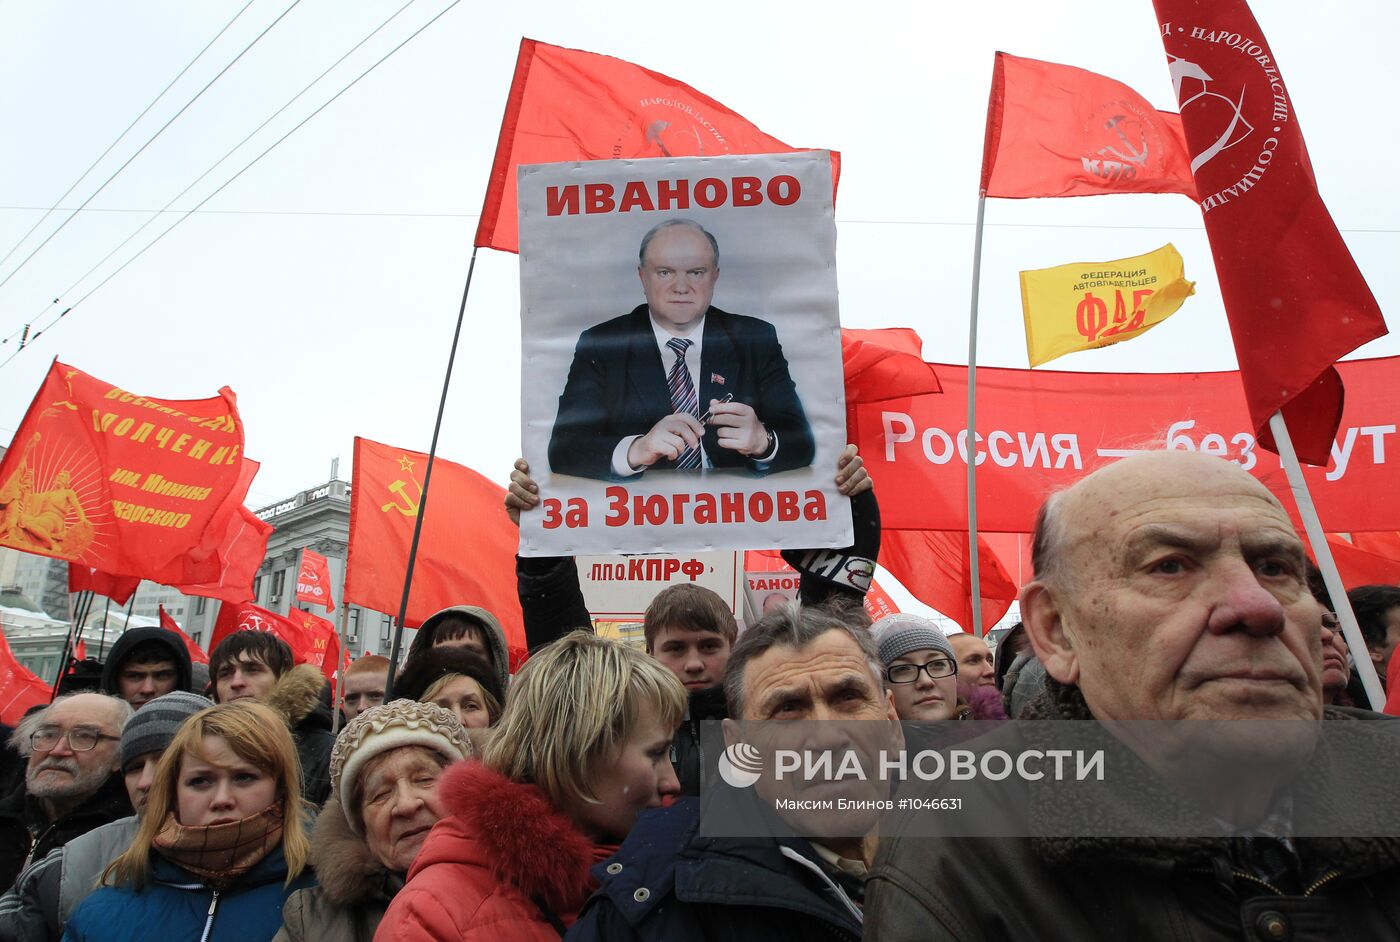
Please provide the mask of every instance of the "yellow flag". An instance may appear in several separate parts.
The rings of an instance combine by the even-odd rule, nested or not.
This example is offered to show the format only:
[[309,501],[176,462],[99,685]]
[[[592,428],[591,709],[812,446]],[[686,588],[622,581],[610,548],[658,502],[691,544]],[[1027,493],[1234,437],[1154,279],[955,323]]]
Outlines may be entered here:
[[1078,263],[1020,273],[1029,365],[1034,367],[1071,352],[1107,346],[1140,335],[1173,314],[1194,291],[1194,283],[1184,278],[1182,258],[1171,243],[1141,256],[1100,263]]

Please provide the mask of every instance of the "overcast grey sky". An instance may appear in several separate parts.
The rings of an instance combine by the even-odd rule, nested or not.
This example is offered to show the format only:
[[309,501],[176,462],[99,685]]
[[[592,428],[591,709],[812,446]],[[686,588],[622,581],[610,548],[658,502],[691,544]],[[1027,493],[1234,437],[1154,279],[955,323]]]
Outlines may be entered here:
[[[249,502],[262,505],[324,480],[336,455],[346,478],[355,434],[425,451],[503,105],[521,36],[618,56],[686,81],[792,145],[839,148],[844,162],[837,208],[841,317],[846,327],[914,326],[931,361],[965,362],[972,231],[988,88],[994,50],[1082,66],[1128,83],[1159,107],[1175,109],[1151,2],[737,3],[716,0],[683,8],[638,2],[460,4],[291,137],[0,371],[0,442],[9,440],[53,355],[134,392],[172,398],[203,398],[225,383],[238,392],[250,456],[263,462]],[[97,3],[68,0],[0,0],[0,256],[13,245],[247,0]],[[51,317],[53,298],[75,301],[177,216],[168,214],[71,292],[75,280],[405,1],[303,0],[0,290],[0,337]],[[1302,0],[1257,0],[1252,6],[1283,70],[1325,199],[1384,311],[1400,300],[1400,192],[1391,177],[1400,131],[1380,104],[1398,77],[1391,46],[1400,13],[1380,0],[1352,0],[1326,9]],[[982,364],[1026,367],[1017,271],[1136,254],[1174,241],[1198,287],[1179,314],[1141,340],[1057,360],[1056,369],[1116,371],[1230,370],[1235,364],[1198,208],[1181,196],[989,202],[983,273]],[[480,253],[440,453],[503,481],[519,448],[518,259],[485,249]],[[293,1],[255,0],[227,32],[63,205],[74,208]],[[414,0],[394,22],[174,207],[191,207],[451,0]],[[58,211],[0,269],[0,279],[68,214]],[[1372,357],[1400,353],[1395,334],[1359,351]]]

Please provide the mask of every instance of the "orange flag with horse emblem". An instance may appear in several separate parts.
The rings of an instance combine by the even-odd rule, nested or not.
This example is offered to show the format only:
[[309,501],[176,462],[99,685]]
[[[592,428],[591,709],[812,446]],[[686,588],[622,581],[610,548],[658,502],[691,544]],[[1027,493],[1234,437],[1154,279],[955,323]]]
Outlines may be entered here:
[[243,428],[232,391],[225,386],[216,397],[199,400],[166,400],[134,395],[55,359],[0,465],[0,546],[59,559],[116,576],[157,578],[184,556],[210,556],[222,538],[229,497],[241,503],[252,475],[242,475]]
[[[526,640],[516,587],[515,558],[519,533],[504,512],[504,489],[466,467],[436,456],[408,605],[406,627],[416,627],[432,614],[451,605],[468,604],[485,607],[501,621],[514,663],[526,652]],[[356,437],[355,444],[349,543],[343,601],[398,616],[415,521],[420,509],[427,455]]]

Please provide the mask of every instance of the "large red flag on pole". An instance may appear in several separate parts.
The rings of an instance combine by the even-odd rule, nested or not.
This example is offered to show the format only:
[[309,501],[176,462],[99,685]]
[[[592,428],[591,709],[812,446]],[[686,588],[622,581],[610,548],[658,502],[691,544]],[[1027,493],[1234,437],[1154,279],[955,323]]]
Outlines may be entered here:
[[981,189],[986,197],[1037,198],[1101,195],[1115,193],[1177,193],[1193,197],[1195,192],[1180,116],[1155,109],[1128,85],[1086,70],[997,52],[987,121]]
[[[516,168],[522,164],[603,159],[781,153],[799,151],[764,132],[722,104],[687,85],[665,75],[614,57],[550,45],[526,38],[522,40],[474,245],[512,252],[518,251]],[[839,180],[839,154],[832,152],[833,183]]]
[[[405,625],[414,628],[436,611],[457,604],[476,604],[494,613],[502,624],[513,661],[525,655],[526,645],[516,586],[515,561],[518,533],[503,509],[505,490],[467,467],[436,457],[434,463],[432,504],[424,519]],[[421,498],[426,455],[356,437],[355,444],[349,543],[342,603],[354,603],[380,612],[397,612],[401,601],[410,545]]]
[[218,396],[201,400],[165,400],[135,395],[55,360],[0,464],[0,546],[61,559],[118,576],[157,578],[191,552],[214,550],[223,534],[219,525],[227,500],[252,479],[243,473],[243,430],[232,391],[224,387]]
[[[228,636],[238,631],[251,630],[268,632],[274,634],[288,644],[292,651],[295,663],[314,663],[319,666],[321,659],[316,649],[315,637],[299,622],[249,603],[221,602],[209,648],[211,652]],[[297,615],[308,614],[297,611]]]
[[1387,332],[1382,314],[1320,197],[1293,104],[1267,42],[1244,0],[1153,0],[1191,155],[1191,164],[1254,428],[1262,444],[1276,451],[1268,422],[1280,410],[1300,460],[1325,466],[1341,414],[1344,387],[1332,364],[1344,355]]
[[1019,587],[983,540],[978,541],[980,564],[977,575],[979,607],[975,613],[972,605],[973,581],[970,541],[966,532],[923,530],[892,530],[882,533],[880,563],[904,585],[914,596],[956,622],[968,632],[981,636],[1001,619],[1017,596]]
[[88,591],[105,596],[120,605],[125,605],[140,585],[141,579],[136,577],[115,576],[94,568],[70,563],[68,567],[68,592],[73,593]]

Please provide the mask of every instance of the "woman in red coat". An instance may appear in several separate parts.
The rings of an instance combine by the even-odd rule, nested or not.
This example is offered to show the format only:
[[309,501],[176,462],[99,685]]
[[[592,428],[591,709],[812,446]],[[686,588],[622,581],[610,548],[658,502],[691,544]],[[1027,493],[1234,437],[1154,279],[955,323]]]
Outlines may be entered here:
[[433,829],[378,929],[375,942],[556,940],[561,937],[594,887],[589,868],[612,854],[642,809],[659,806],[680,789],[669,759],[669,746],[684,713],[686,695],[680,682],[656,661],[627,647],[580,630],[535,653],[514,679],[502,717],[479,762],[467,761],[451,766],[439,783],[439,796],[448,814]]

